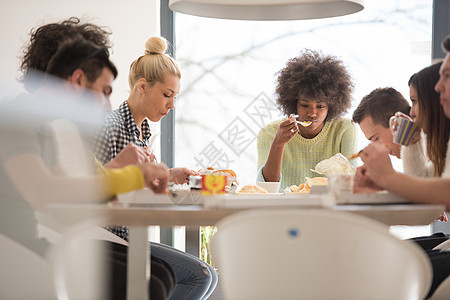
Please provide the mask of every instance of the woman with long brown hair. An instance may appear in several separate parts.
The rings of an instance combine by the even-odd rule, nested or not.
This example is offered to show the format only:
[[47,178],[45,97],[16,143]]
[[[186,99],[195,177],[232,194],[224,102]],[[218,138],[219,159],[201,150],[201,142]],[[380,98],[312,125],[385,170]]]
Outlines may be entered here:
[[412,105],[410,114],[412,118],[423,132],[425,136],[426,152],[422,147],[422,141],[419,141],[410,146],[402,147],[402,158],[404,162],[404,169],[406,173],[423,177],[440,177],[445,167],[447,148],[450,132],[450,121],[445,115],[439,100],[439,95],[434,88],[439,79],[439,70],[442,64],[441,62],[427,67],[412,75],[408,83],[410,90],[410,97]]

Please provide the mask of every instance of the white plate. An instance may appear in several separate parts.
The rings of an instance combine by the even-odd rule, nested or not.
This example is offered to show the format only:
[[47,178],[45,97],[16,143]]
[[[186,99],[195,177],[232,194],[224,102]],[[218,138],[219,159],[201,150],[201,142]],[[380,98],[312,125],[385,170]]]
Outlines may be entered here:
[[233,209],[246,208],[271,207],[323,207],[324,197],[316,194],[301,194],[297,193],[287,194],[278,193],[276,194],[239,194],[229,195],[205,196],[202,197],[202,202],[204,207],[209,208]]
[[411,203],[411,202],[394,194],[390,193],[386,191],[380,191],[382,192],[362,194],[344,193],[339,194],[336,200],[336,204],[394,204],[407,203]]
[[138,204],[161,205],[197,205],[200,203],[194,203],[193,198],[188,191],[178,192],[178,198],[171,197],[167,194],[157,194],[153,193],[150,189],[145,188],[140,190],[136,190],[125,194],[121,194],[117,195],[118,203],[123,204]]
[[270,197],[276,195],[284,195],[284,193],[264,193],[266,194],[262,193],[236,193],[231,195],[240,196],[247,196],[251,195],[258,196],[268,196]]

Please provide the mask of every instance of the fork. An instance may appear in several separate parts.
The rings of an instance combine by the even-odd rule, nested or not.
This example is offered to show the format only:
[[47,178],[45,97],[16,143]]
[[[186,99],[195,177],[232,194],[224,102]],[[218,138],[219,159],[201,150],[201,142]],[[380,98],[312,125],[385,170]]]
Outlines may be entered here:
[[155,156],[154,163],[158,163],[158,161],[155,154],[154,153],[152,146],[154,143],[156,139],[160,134],[161,133],[155,133],[157,134],[153,134],[150,138],[149,145],[146,147],[144,148],[149,149],[149,152]]

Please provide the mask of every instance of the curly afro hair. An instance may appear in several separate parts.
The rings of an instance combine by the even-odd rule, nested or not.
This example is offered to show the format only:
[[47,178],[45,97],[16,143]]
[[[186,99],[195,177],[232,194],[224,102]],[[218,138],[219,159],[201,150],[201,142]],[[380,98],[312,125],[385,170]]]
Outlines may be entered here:
[[352,79],[342,61],[333,56],[323,56],[318,52],[306,49],[299,56],[289,60],[285,68],[281,69],[278,73],[277,85],[275,91],[277,104],[286,116],[297,113],[297,103],[300,99],[304,99],[325,102],[328,106],[327,120],[332,120],[341,117],[351,106],[351,95],[354,85]]
[[109,38],[111,31],[107,29],[91,23],[81,23],[80,18],[72,17],[59,23],[52,23],[44,25],[38,28],[33,28],[30,32],[30,41],[24,50],[20,68],[23,74],[21,79],[24,83],[27,90],[32,91],[37,87],[31,85],[35,82],[29,79],[33,78],[34,71],[45,72],[48,64],[51,58],[56,52],[60,43],[68,38],[72,38],[77,35],[81,35],[85,39],[92,42],[96,45],[102,48],[111,48],[111,44]]

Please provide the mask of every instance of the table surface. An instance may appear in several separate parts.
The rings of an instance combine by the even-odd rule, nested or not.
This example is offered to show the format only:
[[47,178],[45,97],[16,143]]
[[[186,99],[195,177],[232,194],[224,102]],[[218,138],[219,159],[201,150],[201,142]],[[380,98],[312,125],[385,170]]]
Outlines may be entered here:
[[[205,208],[201,206],[193,205],[152,205],[148,204],[126,205],[116,203],[100,204],[58,203],[54,203],[47,206],[47,211],[57,219],[62,222],[68,224],[73,224],[84,220],[96,218],[101,219],[103,224],[137,226],[149,226],[153,225],[168,226],[210,226],[214,225],[223,218],[238,211],[246,209],[257,209],[262,207],[243,208],[235,209]],[[438,218],[446,208],[442,205],[407,204],[369,205],[337,205],[330,208],[322,208],[359,214],[376,220],[388,225],[428,225]],[[290,207],[290,209],[319,209],[316,207]],[[264,207],[266,210],[271,208]]]
[[168,226],[182,225],[187,226],[210,226],[214,225],[226,216],[245,209],[274,209],[278,208],[301,209],[331,209],[337,211],[354,213],[374,219],[388,225],[428,225],[441,215],[446,208],[442,205],[399,204],[379,205],[337,205],[329,207],[305,206],[289,206],[285,205],[266,207],[256,206],[229,209],[217,207],[209,208],[198,205],[137,204],[126,204],[115,202],[101,204],[59,203],[52,203],[47,206],[47,212],[63,224],[74,224],[87,220],[95,220],[98,224],[121,225],[126,225],[130,227],[127,272],[127,299],[149,299],[148,288],[148,275],[150,271],[148,239],[148,227],[153,225]]

